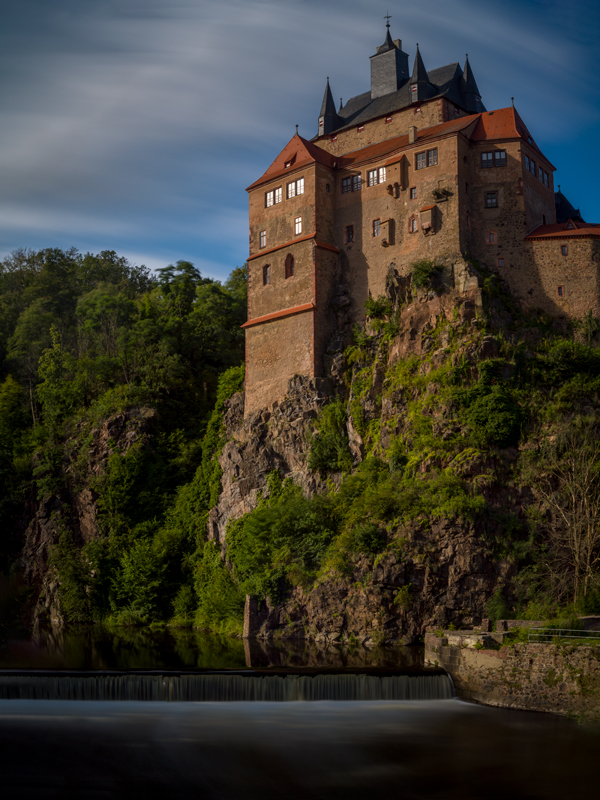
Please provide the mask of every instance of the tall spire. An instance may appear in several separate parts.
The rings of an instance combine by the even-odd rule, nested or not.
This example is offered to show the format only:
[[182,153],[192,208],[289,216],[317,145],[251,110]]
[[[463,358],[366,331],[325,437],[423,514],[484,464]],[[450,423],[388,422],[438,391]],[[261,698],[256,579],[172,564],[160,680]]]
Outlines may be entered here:
[[417,46],[412,76],[411,79],[411,84],[418,83],[429,83],[428,75],[421,57],[418,42]]
[[410,82],[410,92],[411,102],[421,102],[435,95],[436,91],[435,87],[430,83],[427,71],[420,53],[418,42],[415,57],[413,70]]
[[471,68],[467,54],[463,72],[462,85],[462,90],[465,100],[467,110],[473,113],[477,113],[485,110],[482,104],[480,93]]
[[319,120],[318,135],[326,135],[330,133],[337,127],[339,127],[340,121],[336,111],[335,105],[329,82],[329,76],[327,80],[325,91],[319,116]]

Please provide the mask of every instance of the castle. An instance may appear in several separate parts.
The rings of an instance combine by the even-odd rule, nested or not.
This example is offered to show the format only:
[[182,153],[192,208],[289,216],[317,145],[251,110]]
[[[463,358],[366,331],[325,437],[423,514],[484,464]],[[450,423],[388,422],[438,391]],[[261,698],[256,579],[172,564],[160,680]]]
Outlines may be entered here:
[[324,356],[337,319],[332,307],[341,284],[346,287],[351,321],[364,320],[364,300],[384,294],[390,269],[407,276],[416,260],[429,259],[449,267],[472,258],[501,274],[525,307],[538,308],[560,317],[573,318],[590,311],[600,314],[600,225],[586,223],[563,195],[554,190],[553,168],[513,106],[487,112],[467,57],[463,70],[457,63],[428,71],[417,46],[412,73],[400,40],[391,39],[388,19],[386,39],[371,58],[371,89],[336,109],[328,78],[315,136],[310,142],[296,133],[263,175],[249,187],[250,244],[246,336],[246,415],[284,397],[289,378],[295,374],[317,377],[324,375]]

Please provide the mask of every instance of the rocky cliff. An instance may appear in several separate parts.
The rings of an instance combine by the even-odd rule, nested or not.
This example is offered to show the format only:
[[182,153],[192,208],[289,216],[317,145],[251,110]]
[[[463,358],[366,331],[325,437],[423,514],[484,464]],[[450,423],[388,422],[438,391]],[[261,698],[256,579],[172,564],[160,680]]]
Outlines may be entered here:
[[[445,364],[461,364],[469,375],[477,377],[477,363],[498,354],[497,340],[485,332],[481,278],[470,265],[461,263],[444,276],[446,285],[443,291],[414,291],[392,270],[388,281],[390,301],[395,308],[393,335],[386,334],[371,321],[371,334],[357,353],[341,352],[346,334],[342,331],[332,340],[329,381],[292,378],[285,401],[243,420],[243,396],[239,393],[230,401],[226,419],[228,441],[221,454],[222,492],[217,506],[210,511],[209,535],[227,551],[227,522],[251,511],[267,492],[267,476],[274,470],[298,485],[306,495],[331,491],[343,480],[340,472],[330,472],[328,483],[308,467],[308,456],[318,416],[333,390],[342,395],[348,408],[347,435],[355,467],[368,455],[389,456],[389,445],[400,437],[406,442],[414,434],[408,419],[417,394],[438,440],[461,437],[461,425],[454,410],[438,396],[438,384],[426,378]],[[244,635],[251,637],[305,637],[334,642],[357,641],[371,645],[394,641],[413,643],[429,629],[454,623],[472,625],[483,617],[485,604],[514,568],[511,561],[493,554],[476,521],[454,518],[430,520],[423,517],[395,525],[389,532],[387,548],[377,555],[359,555],[353,560],[350,574],[321,575],[312,587],[293,587],[279,603],[247,597]],[[489,499],[518,510],[523,502],[518,489],[501,490],[496,478],[516,460],[517,450],[504,448],[486,454],[470,449],[455,465],[457,471],[488,493]],[[410,387],[395,378],[395,368],[412,357],[421,388]],[[434,453],[417,466],[421,474],[440,466],[439,456]],[[441,463],[442,468],[457,458],[449,453]]]

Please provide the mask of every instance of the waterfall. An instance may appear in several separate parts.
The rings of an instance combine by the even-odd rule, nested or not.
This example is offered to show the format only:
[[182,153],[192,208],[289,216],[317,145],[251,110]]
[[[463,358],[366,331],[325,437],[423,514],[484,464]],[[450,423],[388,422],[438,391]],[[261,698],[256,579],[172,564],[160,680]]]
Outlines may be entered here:
[[0,675],[0,699],[105,700],[178,701],[213,702],[240,701],[306,701],[329,700],[371,701],[386,700],[431,700],[450,699],[454,694],[451,679],[446,674],[420,675],[318,674],[314,675],[289,674],[285,675],[226,674],[128,674],[110,675],[104,674],[34,675]]

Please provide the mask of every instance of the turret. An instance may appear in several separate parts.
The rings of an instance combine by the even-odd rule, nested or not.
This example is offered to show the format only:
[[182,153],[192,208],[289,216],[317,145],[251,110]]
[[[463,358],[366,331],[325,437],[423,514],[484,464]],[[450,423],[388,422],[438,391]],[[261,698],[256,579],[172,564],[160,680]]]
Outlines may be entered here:
[[370,57],[371,63],[371,100],[396,91],[404,85],[408,79],[408,55],[402,51],[402,42],[398,39],[393,41],[390,36],[389,21],[386,23],[387,31],[384,43],[377,48],[377,53]]
[[335,109],[335,105],[329,83],[329,77],[328,77],[318,122],[318,136],[330,134],[334,130],[341,125],[341,121]]
[[463,74],[461,90],[465,101],[466,110],[472,113],[479,113],[486,110],[482,103],[480,94],[471,68],[469,62],[467,53]]
[[437,89],[431,84],[420,53],[418,43],[417,47],[412,75],[410,81],[410,96],[411,102],[420,102],[428,99],[437,94]]

